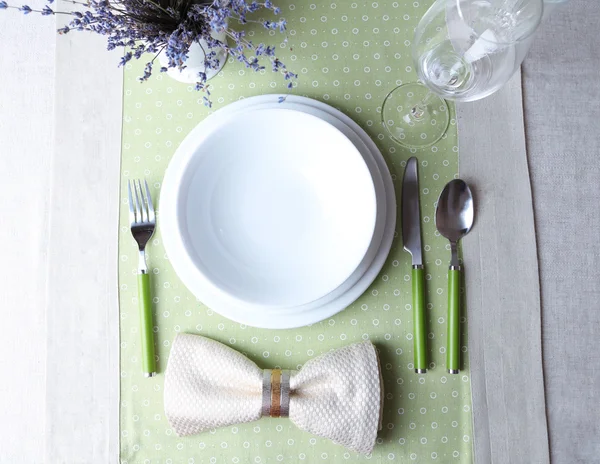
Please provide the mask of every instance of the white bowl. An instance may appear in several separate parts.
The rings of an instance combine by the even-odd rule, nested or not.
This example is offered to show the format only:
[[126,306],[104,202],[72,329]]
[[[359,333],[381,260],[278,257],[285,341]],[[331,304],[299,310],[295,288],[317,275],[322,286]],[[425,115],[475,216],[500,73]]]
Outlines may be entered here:
[[[307,304],[284,308],[279,307],[267,308],[260,308],[265,317],[273,317],[282,318],[286,314],[297,314],[303,312],[314,312],[315,308],[324,307],[337,300],[351,290],[363,277],[372,264],[381,246],[388,214],[387,209],[386,190],[381,172],[375,159],[359,135],[337,117],[313,106],[318,103],[313,100],[307,99],[297,102],[291,101],[302,97],[288,96],[284,104],[278,104],[276,99],[268,95],[264,95],[235,102],[220,110],[220,116],[227,112],[242,111],[255,111],[276,106],[313,115],[331,124],[347,136],[361,154],[367,165],[374,184],[376,199],[376,219],[374,233],[369,247],[360,264],[348,278],[333,291],[322,297]],[[221,305],[215,306],[220,309]],[[206,295],[202,295],[205,300]]]
[[184,272],[191,272],[200,284],[209,286],[213,292],[245,304],[264,307],[294,307],[314,301],[329,293],[346,281],[362,261],[373,237],[376,217],[376,197],[372,178],[362,156],[352,142],[335,127],[319,118],[305,113],[276,108],[233,114],[214,123],[208,118],[189,134],[177,151],[165,177],[165,185],[176,185],[176,232],[186,255]]

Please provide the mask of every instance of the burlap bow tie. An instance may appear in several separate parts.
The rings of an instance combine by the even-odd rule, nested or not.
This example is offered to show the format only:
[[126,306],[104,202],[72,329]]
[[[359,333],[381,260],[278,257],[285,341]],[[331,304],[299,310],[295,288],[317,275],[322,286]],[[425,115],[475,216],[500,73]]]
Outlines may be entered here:
[[197,335],[179,334],[173,343],[166,372],[164,391],[165,413],[175,432],[180,436],[195,434],[210,429],[258,420],[263,415],[275,417],[287,416],[301,429],[329,439],[359,453],[368,454],[372,452],[380,425],[383,394],[378,357],[375,347],[368,341],[333,350],[308,361],[300,371],[263,370],[243,355],[223,344]]

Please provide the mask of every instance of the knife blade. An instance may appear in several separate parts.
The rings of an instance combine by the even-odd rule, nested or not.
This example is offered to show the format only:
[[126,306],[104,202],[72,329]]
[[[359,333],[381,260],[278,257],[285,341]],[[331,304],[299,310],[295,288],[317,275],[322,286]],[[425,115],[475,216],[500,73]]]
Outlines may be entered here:
[[407,162],[404,174],[402,189],[402,232],[404,249],[412,255],[412,265],[422,265],[421,221],[420,216],[419,190],[417,164],[417,157],[411,157]]
[[421,225],[418,176],[418,162],[416,157],[411,157],[407,162],[403,178],[402,193],[402,233],[404,249],[412,255],[412,270],[411,274],[412,286],[413,332],[414,368],[416,373],[427,373],[427,334],[424,293],[425,287],[421,234]]

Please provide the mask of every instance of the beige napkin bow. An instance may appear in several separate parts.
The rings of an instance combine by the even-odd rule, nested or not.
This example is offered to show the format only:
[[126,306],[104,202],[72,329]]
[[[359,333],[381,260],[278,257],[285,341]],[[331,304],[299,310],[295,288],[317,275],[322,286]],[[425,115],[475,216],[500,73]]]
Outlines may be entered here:
[[[329,439],[359,453],[368,454],[372,452],[380,424],[383,395],[378,357],[375,347],[367,341],[328,352],[308,361],[300,371],[291,371],[289,378],[289,419],[301,429]],[[263,393],[263,383],[264,371],[240,353],[220,343],[197,335],[179,334],[173,343],[166,372],[164,396],[166,416],[177,435],[181,436],[194,434],[214,428],[258,420],[264,414]]]

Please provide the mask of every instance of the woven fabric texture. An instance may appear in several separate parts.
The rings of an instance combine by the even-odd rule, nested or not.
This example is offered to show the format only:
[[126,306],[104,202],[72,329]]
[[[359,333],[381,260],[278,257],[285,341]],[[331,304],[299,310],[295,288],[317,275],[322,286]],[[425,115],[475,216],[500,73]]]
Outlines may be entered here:
[[[299,372],[292,371],[290,382],[290,420],[301,429],[331,440],[359,453],[368,454],[372,452],[380,422],[383,393],[377,351],[371,342],[365,341],[325,353],[307,362]],[[262,370],[242,354],[216,341],[200,336],[188,334],[179,334],[174,341],[166,373],[164,393],[165,414],[176,433],[181,436],[190,435],[216,428],[254,421],[261,417],[262,395]]]

